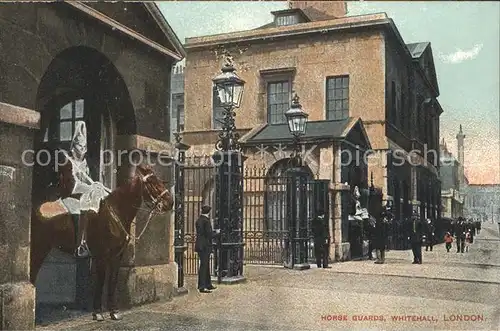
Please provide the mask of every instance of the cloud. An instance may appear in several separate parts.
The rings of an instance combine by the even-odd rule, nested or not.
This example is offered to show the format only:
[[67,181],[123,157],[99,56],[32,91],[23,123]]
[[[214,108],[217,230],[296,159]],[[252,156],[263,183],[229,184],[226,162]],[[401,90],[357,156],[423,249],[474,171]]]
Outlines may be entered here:
[[473,59],[477,57],[483,46],[483,44],[476,44],[472,49],[466,50],[457,49],[457,51],[453,53],[447,54],[449,55],[439,54],[439,58],[444,62],[447,63],[456,64],[460,63],[464,61]]

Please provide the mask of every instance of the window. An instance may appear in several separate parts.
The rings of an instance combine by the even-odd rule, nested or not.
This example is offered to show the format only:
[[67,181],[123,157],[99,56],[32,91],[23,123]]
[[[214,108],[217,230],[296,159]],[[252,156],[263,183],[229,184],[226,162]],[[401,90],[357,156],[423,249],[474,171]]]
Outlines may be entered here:
[[[69,103],[62,107],[59,112],[59,121],[58,140],[61,142],[70,142],[74,134],[75,128],[75,123],[78,121],[83,121],[84,113],[84,99],[80,99]],[[48,133],[45,138],[48,140]]]
[[184,94],[182,93],[177,93],[172,95],[172,124],[171,131],[174,132],[180,132],[184,131]]
[[396,88],[396,84],[393,80],[391,83],[391,91],[390,116],[390,120],[393,125],[397,125],[397,101]]
[[280,81],[270,82],[267,83],[267,102],[268,124],[281,124],[286,122],[285,112],[289,110],[290,106],[291,90],[291,84],[289,80]]
[[216,86],[214,84],[213,88],[212,113],[213,128],[216,129],[221,129],[223,125],[224,113],[224,109],[221,105]]
[[416,122],[415,135],[420,141],[421,139],[421,123],[422,103],[422,97],[419,95],[417,95],[416,101],[417,103],[416,108],[416,112],[415,116]]
[[276,25],[279,26],[286,26],[288,25],[299,24],[297,15],[293,14],[290,15],[280,16],[276,18]]
[[401,98],[400,117],[400,127],[403,132],[405,132],[407,127],[407,118],[408,112],[406,108],[407,104],[406,103],[406,94],[403,90],[403,92],[401,92]]
[[328,120],[337,120],[346,119],[349,115],[349,76],[339,76],[337,77],[333,77],[327,78],[326,87],[326,116]]
[[178,132],[183,132],[184,130],[184,117],[185,119],[184,110],[184,105],[182,104],[177,107],[177,128]]

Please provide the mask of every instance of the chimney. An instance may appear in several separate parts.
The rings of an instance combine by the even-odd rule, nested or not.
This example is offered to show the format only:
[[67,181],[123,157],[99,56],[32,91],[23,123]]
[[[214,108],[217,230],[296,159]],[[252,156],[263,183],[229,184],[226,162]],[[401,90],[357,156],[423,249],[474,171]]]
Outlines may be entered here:
[[465,179],[464,170],[464,140],[466,136],[463,133],[462,129],[462,125],[460,123],[459,132],[456,136],[457,142],[457,148],[459,167],[459,191],[464,185],[464,177]]
[[329,20],[337,18],[344,17],[347,13],[347,3],[344,1],[288,1],[289,7],[291,9],[300,9],[313,21]]

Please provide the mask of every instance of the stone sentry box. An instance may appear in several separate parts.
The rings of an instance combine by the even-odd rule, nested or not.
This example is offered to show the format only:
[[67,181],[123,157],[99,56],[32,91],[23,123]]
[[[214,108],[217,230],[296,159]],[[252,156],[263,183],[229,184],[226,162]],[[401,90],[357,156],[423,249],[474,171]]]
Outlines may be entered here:
[[[115,130],[111,136],[117,139],[123,137],[138,142],[124,147],[141,149],[139,139],[162,143],[169,138],[169,80],[171,64],[183,58],[182,45],[171,31],[153,3],[94,3],[90,4],[59,2],[60,3],[0,4],[0,42],[2,49],[0,60],[0,164],[4,167],[0,174],[0,300],[0,329],[34,329],[35,289],[29,282],[30,234],[30,221],[32,205],[33,169],[20,164],[22,150],[34,148],[41,139],[40,134],[58,109],[51,104],[53,100],[64,97],[84,99],[90,113],[108,113],[113,120]],[[170,297],[177,275],[173,255],[173,229],[168,228],[174,221],[153,221],[152,229],[146,230],[158,238],[143,238],[150,243],[131,244],[133,251],[124,261],[121,275],[122,283],[118,291],[122,307]],[[154,228],[160,223],[164,225],[164,229]],[[97,128],[89,124],[88,129]]]
[[[175,294],[174,289],[177,285],[177,266],[174,262],[174,250],[173,246],[174,230],[174,211],[153,217],[145,229],[148,212],[143,205],[144,210],[139,210],[136,220],[132,225],[130,234],[132,238],[125,252],[120,271],[117,293],[120,306],[127,307],[147,302],[171,298]],[[128,153],[123,155],[124,160],[119,176],[132,176],[135,170],[135,165],[142,159],[144,164],[149,164],[149,159],[156,175],[164,181],[169,190],[173,192],[173,168],[174,163],[164,151],[172,151],[170,143],[161,142],[150,139],[119,139],[118,150],[127,151],[135,151],[130,158],[133,164],[126,164],[130,161]],[[158,163],[158,151],[165,154]],[[144,231],[139,240],[133,240]]]
[[22,165],[22,157],[23,151],[32,149],[35,132],[38,128],[39,114],[33,111],[0,103],[0,260],[0,329],[34,329],[35,299],[35,287],[29,282],[30,259],[30,231],[32,168]]

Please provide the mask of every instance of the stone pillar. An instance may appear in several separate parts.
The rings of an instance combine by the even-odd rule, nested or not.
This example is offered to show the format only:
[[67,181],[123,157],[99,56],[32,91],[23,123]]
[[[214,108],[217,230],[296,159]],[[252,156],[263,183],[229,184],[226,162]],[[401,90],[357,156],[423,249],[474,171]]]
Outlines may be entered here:
[[[175,293],[178,278],[177,273],[177,267],[174,256],[174,231],[173,212],[171,212],[153,217],[145,229],[149,211],[139,210],[136,219],[132,224],[130,234],[132,238],[128,247],[125,251],[119,276],[119,281],[117,293],[119,303],[121,307],[129,307],[154,301],[170,299]],[[122,136],[117,139],[116,149],[129,152],[123,154],[119,175],[121,182],[133,176],[135,172],[135,165],[142,159],[143,163],[150,164],[157,176],[168,183],[170,189],[173,182],[173,162],[167,157],[158,155],[158,151],[171,151],[171,157],[174,153],[173,147],[168,143],[141,136],[133,135],[129,136]],[[140,240],[135,239],[144,231]]]
[[[339,208],[336,203],[336,191],[329,189],[329,213],[328,217],[329,223],[329,235],[330,239],[329,252],[329,257],[331,261],[336,260],[336,252],[335,247],[338,242],[336,235],[336,229],[335,225],[336,213],[339,212]],[[334,168],[334,156],[333,149],[330,145],[329,147],[320,149],[319,162],[318,174],[319,179],[328,180],[332,183],[335,181]]]
[[332,227],[334,229],[333,236],[335,244],[334,254],[336,261],[343,261],[349,259],[350,244],[348,242],[344,243],[342,241],[342,220],[344,216],[342,210],[342,192],[351,190],[350,189],[349,185],[344,185],[341,181],[341,172],[342,168],[341,161],[341,143],[335,142],[333,146],[333,178],[330,189],[332,193],[334,215],[332,215],[333,222]]
[[[35,330],[35,288],[30,282],[30,237],[31,211],[32,165],[27,165],[34,160],[33,153],[23,154],[24,151],[33,150],[35,133],[39,128],[39,113],[30,110],[4,103],[0,103],[0,163],[0,305],[0,330]],[[23,156],[26,156],[26,162],[23,162]]]

